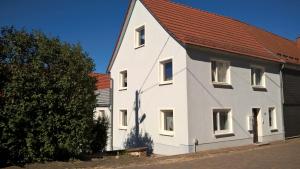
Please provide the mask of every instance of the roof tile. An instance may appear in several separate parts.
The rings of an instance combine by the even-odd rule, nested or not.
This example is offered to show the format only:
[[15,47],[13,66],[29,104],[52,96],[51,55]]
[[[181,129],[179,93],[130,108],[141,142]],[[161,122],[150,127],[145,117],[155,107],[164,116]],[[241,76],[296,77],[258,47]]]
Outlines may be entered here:
[[[167,31],[174,36],[174,38],[184,44],[189,44],[222,50],[235,53],[251,56],[263,59],[281,62],[285,61],[289,63],[295,63],[300,64],[299,57],[300,59],[300,49],[297,47],[295,42],[242,22],[236,20],[231,18],[222,16],[186,6],[166,0],[142,0],[142,2],[149,11]],[[283,57],[282,55],[285,55],[289,57]]]

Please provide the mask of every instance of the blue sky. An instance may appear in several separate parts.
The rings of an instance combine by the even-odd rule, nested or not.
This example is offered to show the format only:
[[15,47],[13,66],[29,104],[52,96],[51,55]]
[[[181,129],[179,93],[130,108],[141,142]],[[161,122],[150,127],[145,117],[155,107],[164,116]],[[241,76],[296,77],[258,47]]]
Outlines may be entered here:
[[[126,12],[129,0],[0,0],[0,26],[9,25],[13,25],[18,28],[25,27],[27,30],[36,29],[40,30],[51,36],[58,36],[61,40],[73,43],[80,42],[84,49],[94,60],[97,72],[105,72],[109,59],[110,58],[122,24],[124,16]],[[293,40],[300,35],[300,15],[299,10],[300,4],[299,0],[205,0],[173,0],[173,1],[204,10],[222,15],[227,16],[246,22],[287,38]]]

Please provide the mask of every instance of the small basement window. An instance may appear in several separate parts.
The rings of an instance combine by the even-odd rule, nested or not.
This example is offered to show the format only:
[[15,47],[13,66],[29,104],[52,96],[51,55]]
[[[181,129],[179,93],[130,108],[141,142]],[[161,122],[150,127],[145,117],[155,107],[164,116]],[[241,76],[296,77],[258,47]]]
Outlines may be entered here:
[[172,83],[173,77],[173,66],[172,59],[167,59],[169,60],[161,61],[160,64],[160,80],[161,84],[165,84]]
[[126,89],[127,89],[127,70],[123,70],[125,71],[121,71],[120,74],[120,85],[119,86],[121,90]]
[[136,49],[138,47],[144,46],[145,44],[145,26],[142,26],[138,28],[135,30],[135,36],[136,40],[135,45]]
[[162,134],[172,135],[174,130],[173,117],[173,110],[161,110],[161,130]]

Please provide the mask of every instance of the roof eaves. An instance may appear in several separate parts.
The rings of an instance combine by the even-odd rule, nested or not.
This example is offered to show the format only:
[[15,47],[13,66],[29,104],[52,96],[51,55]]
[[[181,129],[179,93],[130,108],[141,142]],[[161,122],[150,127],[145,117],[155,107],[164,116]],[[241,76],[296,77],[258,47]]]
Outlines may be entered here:
[[202,47],[210,49],[222,51],[232,53],[241,55],[248,56],[260,59],[272,61],[282,63],[284,63],[284,60],[280,59],[276,57],[276,59],[274,58],[275,59],[265,57],[261,57],[259,56],[246,53],[236,51],[222,48],[208,46],[206,45],[201,45],[190,42],[187,42],[186,45],[189,46],[195,46]]

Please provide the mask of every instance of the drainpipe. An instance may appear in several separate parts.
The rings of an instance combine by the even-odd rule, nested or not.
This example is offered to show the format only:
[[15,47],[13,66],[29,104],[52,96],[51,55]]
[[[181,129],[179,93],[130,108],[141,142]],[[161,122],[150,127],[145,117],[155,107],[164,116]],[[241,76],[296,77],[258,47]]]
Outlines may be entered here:
[[285,131],[284,116],[284,101],[285,103],[284,98],[283,83],[283,71],[285,67],[285,65],[283,64],[281,64],[280,73],[280,83],[281,99],[281,107],[282,115],[281,113],[282,117],[282,128],[283,126],[282,130],[285,138]]
[[[110,144],[111,151],[113,151],[113,104],[114,106],[113,101],[113,93],[114,89],[113,91],[114,86],[114,82],[112,78],[110,78],[111,85],[110,92],[110,110],[111,114],[110,119],[110,128],[111,126],[110,135],[111,137],[109,138],[111,139],[110,142],[111,146]],[[109,74],[110,76],[110,73]]]

